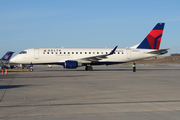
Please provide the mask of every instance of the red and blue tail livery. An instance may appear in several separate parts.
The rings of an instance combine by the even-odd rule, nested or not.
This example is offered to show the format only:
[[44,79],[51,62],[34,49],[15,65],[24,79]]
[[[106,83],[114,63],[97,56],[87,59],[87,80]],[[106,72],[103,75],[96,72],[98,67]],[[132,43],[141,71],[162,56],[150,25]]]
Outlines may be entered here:
[[9,61],[9,60],[13,54],[13,53],[15,53],[10,51],[6,53],[0,60]]
[[155,49],[159,50],[161,40],[164,27],[165,23],[158,23],[153,29],[146,37],[137,48],[142,49]]

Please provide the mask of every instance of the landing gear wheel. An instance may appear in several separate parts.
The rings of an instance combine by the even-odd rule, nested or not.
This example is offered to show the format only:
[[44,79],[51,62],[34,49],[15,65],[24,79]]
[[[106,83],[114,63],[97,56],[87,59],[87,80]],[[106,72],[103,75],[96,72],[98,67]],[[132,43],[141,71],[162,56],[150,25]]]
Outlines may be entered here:
[[33,68],[30,68],[29,71],[32,72],[33,72]]
[[85,69],[87,71],[92,71],[93,70],[92,66],[86,66]]

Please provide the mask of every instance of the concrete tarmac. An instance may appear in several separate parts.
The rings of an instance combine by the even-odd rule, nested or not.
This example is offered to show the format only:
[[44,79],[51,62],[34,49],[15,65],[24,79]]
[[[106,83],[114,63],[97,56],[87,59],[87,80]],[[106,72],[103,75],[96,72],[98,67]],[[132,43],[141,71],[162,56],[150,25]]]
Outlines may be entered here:
[[132,72],[132,65],[127,65],[99,66],[94,66],[94,71],[85,71],[83,66],[77,69],[65,69],[60,66],[51,68],[44,66],[35,66],[34,72],[21,72],[17,71],[13,72],[8,72],[8,75],[0,75],[0,120],[25,120],[39,119],[48,120],[50,119],[57,120],[120,120],[180,120],[180,67],[144,65],[137,65],[137,72]]

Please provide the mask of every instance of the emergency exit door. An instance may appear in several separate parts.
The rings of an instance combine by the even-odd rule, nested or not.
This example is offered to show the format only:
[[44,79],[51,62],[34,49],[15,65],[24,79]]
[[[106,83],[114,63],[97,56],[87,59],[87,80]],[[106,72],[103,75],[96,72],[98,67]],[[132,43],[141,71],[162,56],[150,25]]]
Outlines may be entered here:
[[39,57],[39,48],[34,48],[34,55],[35,59],[38,59]]

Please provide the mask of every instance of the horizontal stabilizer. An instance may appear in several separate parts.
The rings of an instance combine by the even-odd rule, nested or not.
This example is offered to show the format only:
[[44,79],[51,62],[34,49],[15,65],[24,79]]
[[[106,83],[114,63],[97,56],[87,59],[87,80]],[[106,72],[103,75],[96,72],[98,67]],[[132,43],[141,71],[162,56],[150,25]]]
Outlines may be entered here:
[[149,52],[147,53],[150,54],[155,54],[162,55],[167,53],[169,51],[166,51],[170,49],[168,48],[166,49],[162,49]]

